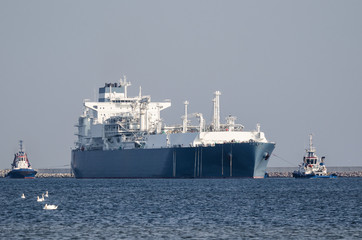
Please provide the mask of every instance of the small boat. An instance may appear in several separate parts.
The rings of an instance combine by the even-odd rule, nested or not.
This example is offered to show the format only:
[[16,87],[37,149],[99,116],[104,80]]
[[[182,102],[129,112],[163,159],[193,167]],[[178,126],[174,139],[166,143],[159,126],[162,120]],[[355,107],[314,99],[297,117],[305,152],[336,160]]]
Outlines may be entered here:
[[299,165],[299,169],[295,171],[292,173],[294,178],[337,178],[337,174],[329,174],[327,173],[327,169],[324,163],[324,161],[325,157],[320,158],[319,159],[315,153],[315,148],[313,147],[312,138],[312,134],[310,134],[310,138],[309,149],[306,149],[306,155],[304,156],[302,164]]
[[44,205],[43,209],[48,210],[54,210],[58,208],[58,206],[56,205],[51,205],[45,204],[45,207]]
[[31,166],[26,153],[23,151],[22,140],[20,140],[20,147],[19,152],[15,154],[13,162],[11,165],[13,169],[6,175],[10,178],[27,178],[34,179],[37,172],[37,171],[33,170]]

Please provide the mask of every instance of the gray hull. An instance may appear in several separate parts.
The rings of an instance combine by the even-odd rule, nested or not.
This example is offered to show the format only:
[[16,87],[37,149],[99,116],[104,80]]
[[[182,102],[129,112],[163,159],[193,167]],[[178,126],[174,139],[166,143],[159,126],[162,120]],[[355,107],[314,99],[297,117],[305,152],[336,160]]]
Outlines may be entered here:
[[71,165],[74,174],[76,178],[214,178],[231,177],[236,178],[241,177],[260,178],[264,177],[269,157],[274,149],[275,143],[263,143],[251,142],[249,143],[236,143],[216,144],[215,146],[199,147],[180,147],[147,149],[98,150],[88,151],[72,150]]

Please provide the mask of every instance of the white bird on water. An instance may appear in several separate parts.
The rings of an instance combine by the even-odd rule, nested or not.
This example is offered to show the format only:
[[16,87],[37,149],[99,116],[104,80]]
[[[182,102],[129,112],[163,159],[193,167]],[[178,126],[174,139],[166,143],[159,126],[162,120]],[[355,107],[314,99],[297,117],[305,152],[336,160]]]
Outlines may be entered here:
[[37,196],[37,202],[43,202],[44,200],[44,198],[39,198],[39,196]]
[[57,209],[58,206],[56,205],[51,205],[45,204],[44,208],[42,209],[49,210],[53,210]]
[[45,197],[49,197],[48,194],[48,190],[47,192],[46,190]]
[[21,196],[22,199],[26,199],[25,198],[24,192]]

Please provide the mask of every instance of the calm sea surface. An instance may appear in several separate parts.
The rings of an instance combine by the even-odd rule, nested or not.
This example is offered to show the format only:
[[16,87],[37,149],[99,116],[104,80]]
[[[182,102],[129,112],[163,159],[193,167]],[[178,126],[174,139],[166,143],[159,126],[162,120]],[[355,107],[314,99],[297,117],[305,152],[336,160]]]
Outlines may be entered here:
[[[182,239],[186,238],[197,239],[273,239],[311,239],[322,238],[343,239],[362,239],[362,178],[316,179],[168,179],[141,179],[83,180],[54,178],[50,179],[19,180],[15,179],[0,179],[0,239],[20,239],[24,238],[39,239],[56,239],[62,238],[85,239],[93,238],[110,239]],[[49,190],[49,197],[42,203],[36,202],[36,197]],[[57,210],[43,210],[44,203],[60,205]],[[26,199],[20,199],[22,193],[26,194]]]

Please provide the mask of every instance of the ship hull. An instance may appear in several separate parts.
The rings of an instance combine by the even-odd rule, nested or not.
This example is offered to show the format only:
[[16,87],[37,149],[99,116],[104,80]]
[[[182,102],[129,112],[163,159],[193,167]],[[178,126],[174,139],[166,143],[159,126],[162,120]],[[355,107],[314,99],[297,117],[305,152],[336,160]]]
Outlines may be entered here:
[[308,179],[321,178],[337,178],[337,175],[333,174],[327,175],[319,175],[309,174],[305,174],[297,172],[293,172],[293,177],[296,178],[304,178]]
[[32,169],[14,169],[9,172],[7,176],[10,178],[16,178],[25,179],[23,178],[30,179],[34,179],[37,172],[38,171],[36,171]]
[[71,157],[71,167],[76,178],[238,178],[242,177],[255,178],[264,178],[267,165],[271,154],[275,147],[275,143],[265,143],[249,142],[247,143],[234,143],[216,144],[212,146],[188,147],[178,147],[143,149],[98,150],[83,151],[79,150],[72,150]]

